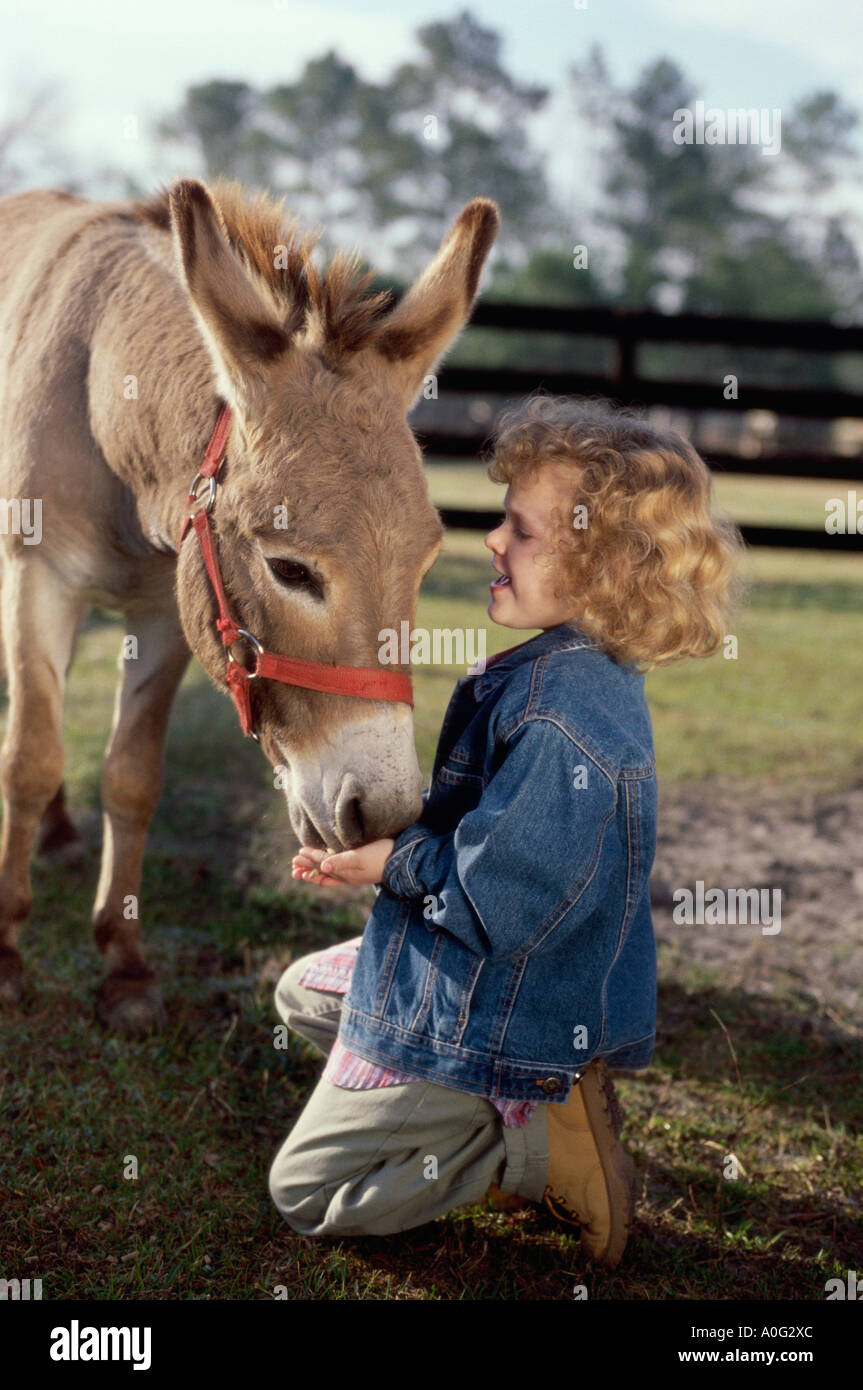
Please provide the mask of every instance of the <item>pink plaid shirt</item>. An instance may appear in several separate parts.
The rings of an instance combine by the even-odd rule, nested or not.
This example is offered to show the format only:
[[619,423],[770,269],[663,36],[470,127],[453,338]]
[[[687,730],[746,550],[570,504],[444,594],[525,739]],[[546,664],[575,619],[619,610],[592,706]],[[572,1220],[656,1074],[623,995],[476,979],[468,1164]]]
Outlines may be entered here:
[[[331,1050],[322,1078],[345,1089],[366,1090],[424,1080],[413,1075],[392,1070],[358,1057],[342,1045],[337,1038]],[[299,983],[309,988],[342,994],[347,993],[356,956],[362,937],[356,937],[329,948],[315,955],[301,975]],[[492,1105],[500,1112],[505,1127],[519,1127],[527,1123],[539,1102],[490,1099]]]

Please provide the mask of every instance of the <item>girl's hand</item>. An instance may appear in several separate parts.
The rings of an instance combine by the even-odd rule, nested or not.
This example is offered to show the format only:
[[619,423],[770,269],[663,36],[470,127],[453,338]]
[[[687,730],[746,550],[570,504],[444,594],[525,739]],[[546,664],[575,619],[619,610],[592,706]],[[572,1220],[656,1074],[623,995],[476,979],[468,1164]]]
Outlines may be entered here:
[[320,869],[321,861],[329,855],[329,851],[307,846],[303,846],[292,860],[292,878],[304,880],[313,886],[320,887],[338,885],[343,886],[343,880],[323,873]]
[[347,884],[353,886],[379,883],[386,863],[392,852],[394,839],[384,838],[372,842],[357,849],[335,853],[303,846],[293,860],[293,876],[312,882],[316,886],[330,886],[334,884]]

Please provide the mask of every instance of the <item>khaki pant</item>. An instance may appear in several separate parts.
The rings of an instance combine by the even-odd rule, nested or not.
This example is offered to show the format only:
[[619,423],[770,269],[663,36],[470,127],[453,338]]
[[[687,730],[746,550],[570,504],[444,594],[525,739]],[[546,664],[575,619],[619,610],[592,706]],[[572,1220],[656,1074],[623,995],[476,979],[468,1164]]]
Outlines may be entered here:
[[[306,1235],[338,1237],[393,1234],[423,1224],[459,1206],[480,1201],[492,1182],[501,1189],[540,1202],[544,1191],[548,1159],[547,1104],[540,1102],[526,1126],[507,1128],[488,1099],[431,1083],[415,1082],[365,1091],[351,1091],[320,1080],[273,1162],[269,1180],[271,1196],[283,1217],[295,1230]],[[278,983],[275,1003],[285,1024],[327,1054],[338,1033],[342,995],[303,987],[297,982],[312,957],[305,956],[290,966]]]

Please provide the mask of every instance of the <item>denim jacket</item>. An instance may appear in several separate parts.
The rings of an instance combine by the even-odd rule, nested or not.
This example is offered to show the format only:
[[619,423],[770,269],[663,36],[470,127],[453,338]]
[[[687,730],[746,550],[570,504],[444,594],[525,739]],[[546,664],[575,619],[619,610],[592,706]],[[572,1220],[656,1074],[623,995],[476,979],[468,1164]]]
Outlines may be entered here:
[[492,1098],[565,1102],[576,1077],[599,1054],[616,1067],[647,1067],[654,1051],[656,1002],[656,950],[649,900],[649,877],[656,843],[657,787],[651,723],[640,672],[616,663],[576,628],[563,624],[520,644],[482,672],[458,680],[445,717],[421,817],[397,837],[367,922],[342,1011],[339,1040],[359,1057],[456,1089]]

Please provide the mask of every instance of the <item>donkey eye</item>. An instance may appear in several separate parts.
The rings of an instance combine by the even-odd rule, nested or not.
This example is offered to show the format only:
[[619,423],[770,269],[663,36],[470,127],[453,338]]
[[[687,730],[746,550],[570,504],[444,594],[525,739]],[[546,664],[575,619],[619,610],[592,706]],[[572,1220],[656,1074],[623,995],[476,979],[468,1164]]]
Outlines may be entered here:
[[268,563],[274,575],[287,587],[305,589],[319,595],[321,591],[318,583],[307,568],[298,562],[282,558],[268,559]]

